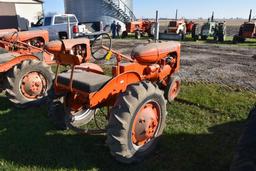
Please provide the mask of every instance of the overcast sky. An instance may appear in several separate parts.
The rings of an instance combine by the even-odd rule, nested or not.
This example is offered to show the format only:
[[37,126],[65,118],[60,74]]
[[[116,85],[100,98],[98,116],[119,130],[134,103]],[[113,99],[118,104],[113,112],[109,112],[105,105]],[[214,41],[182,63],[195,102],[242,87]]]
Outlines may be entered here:
[[[216,18],[237,18],[235,17],[244,18],[248,18],[249,12],[251,8],[255,10],[253,14],[256,15],[256,4],[256,0],[134,0],[134,9],[135,15],[139,18],[143,17],[145,18],[150,17],[154,17],[156,10],[159,10],[160,17],[169,18],[174,18],[175,14],[175,10],[178,9],[179,11],[179,17],[192,18],[201,18],[199,17],[207,18],[211,16],[211,11],[215,11]],[[64,9],[63,0],[45,0],[45,13],[51,12],[64,13]]]

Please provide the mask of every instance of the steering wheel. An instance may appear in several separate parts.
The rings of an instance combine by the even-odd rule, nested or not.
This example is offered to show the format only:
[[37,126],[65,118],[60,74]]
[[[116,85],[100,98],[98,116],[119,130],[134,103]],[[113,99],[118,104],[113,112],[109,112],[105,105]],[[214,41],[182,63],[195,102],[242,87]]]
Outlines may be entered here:
[[102,60],[106,58],[110,53],[110,49],[112,48],[112,40],[109,34],[105,33],[103,33],[99,35],[95,37],[95,38],[91,45],[91,49],[92,57],[96,60]]
[[[13,33],[11,37],[11,40],[14,44],[17,43],[19,37],[19,33],[20,32],[17,31],[13,32]],[[15,38],[13,37],[16,36]]]

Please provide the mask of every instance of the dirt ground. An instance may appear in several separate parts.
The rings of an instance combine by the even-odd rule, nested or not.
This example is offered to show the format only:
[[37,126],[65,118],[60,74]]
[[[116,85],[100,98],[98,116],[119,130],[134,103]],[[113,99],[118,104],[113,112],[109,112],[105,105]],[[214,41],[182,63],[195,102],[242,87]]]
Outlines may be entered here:
[[[234,46],[213,45],[209,44],[200,44],[189,42],[185,42],[187,43],[182,43],[181,56],[181,70],[180,74],[183,80],[194,82],[200,81],[212,83],[219,83],[232,86],[236,86],[252,90],[256,90],[256,59],[254,55],[256,55],[256,49]],[[114,40],[113,44],[113,48],[119,51],[128,55],[136,45],[143,43],[147,43],[147,40]]]

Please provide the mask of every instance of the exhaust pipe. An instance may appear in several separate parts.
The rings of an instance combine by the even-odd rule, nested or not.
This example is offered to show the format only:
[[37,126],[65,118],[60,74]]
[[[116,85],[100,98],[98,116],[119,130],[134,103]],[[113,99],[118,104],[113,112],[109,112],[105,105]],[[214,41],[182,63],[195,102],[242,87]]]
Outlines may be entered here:
[[252,14],[252,10],[251,8],[249,16],[249,20],[247,21],[251,22]]
[[175,19],[177,22],[178,18],[178,9],[176,9]]
[[214,10],[212,13],[211,22],[215,21],[214,20]]
[[156,13],[156,17],[155,22],[156,22],[155,27],[155,36],[154,34],[155,41],[156,43],[159,39],[159,13],[157,9]]

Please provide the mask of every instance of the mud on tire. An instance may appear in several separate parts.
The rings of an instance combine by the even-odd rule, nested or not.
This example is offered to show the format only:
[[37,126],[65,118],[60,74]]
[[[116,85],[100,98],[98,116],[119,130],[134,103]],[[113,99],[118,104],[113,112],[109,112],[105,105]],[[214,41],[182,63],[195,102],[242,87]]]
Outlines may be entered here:
[[[164,97],[163,91],[160,90],[157,86],[147,82],[142,82],[142,83],[131,85],[127,88],[127,91],[119,96],[117,101],[110,113],[110,118],[108,127],[107,132],[107,143],[110,149],[112,155],[119,161],[123,163],[130,163],[139,161],[154,150],[155,147],[160,135],[161,135],[165,126],[166,114],[167,116],[166,105],[167,103]],[[136,146],[133,141],[134,141],[134,133],[133,131],[134,123],[136,123],[137,117],[143,108],[145,104],[148,104],[150,102],[154,102],[158,106],[157,110],[159,114],[159,121],[157,125],[157,129],[150,140],[147,141],[146,144],[140,146]]]
[[[46,102],[48,91],[52,88],[52,84],[54,75],[49,65],[41,61],[35,60],[26,60],[21,63],[21,64],[14,66],[14,68],[8,72],[6,78],[5,83],[6,95],[10,101],[14,103],[17,107],[21,108],[25,108],[31,106],[36,106],[41,105]],[[40,75],[38,77],[40,81],[44,80],[45,85],[42,85],[41,92],[40,90],[39,94],[34,94],[29,97],[25,95],[24,90],[22,90],[24,83],[23,81],[28,74],[30,74],[31,73],[36,73]],[[34,83],[37,84],[39,83]]]

